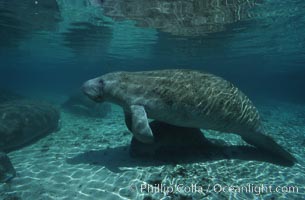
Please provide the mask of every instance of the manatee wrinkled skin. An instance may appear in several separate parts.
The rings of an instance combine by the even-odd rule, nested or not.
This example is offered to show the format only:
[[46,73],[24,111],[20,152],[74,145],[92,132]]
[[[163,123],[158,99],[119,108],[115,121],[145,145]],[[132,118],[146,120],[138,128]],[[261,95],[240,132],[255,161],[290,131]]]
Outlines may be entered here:
[[109,101],[118,104],[124,109],[126,125],[138,140],[147,143],[153,142],[151,131],[147,122],[147,118],[155,119],[159,121],[177,126],[208,129],[224,132],[235,133],[239,135],[247,142],[261,149],[282,157],[287,160],[293,162],[295,161],[294,157],[280,146],[270,137],[265,135],[258,111],[246,95],[231,83],[215,75],[198,71],[178,69],[170,70],[148,71],[136,72],[117,72],[109,73],[97,78],[92,79],[83,84],[83,90],[85,94],[95,101]]

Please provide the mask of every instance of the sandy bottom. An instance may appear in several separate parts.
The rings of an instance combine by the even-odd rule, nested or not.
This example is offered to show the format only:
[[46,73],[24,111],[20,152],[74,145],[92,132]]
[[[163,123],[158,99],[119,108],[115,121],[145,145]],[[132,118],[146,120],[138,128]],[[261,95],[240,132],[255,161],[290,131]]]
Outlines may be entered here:
[[[112,113],[103,119],[90,118],[78,116],[62,111],[61,116],[61,125],[60,130],[51,134],[32,145],[8,154],[17,172],[17,177],[13,179],[11,183],[0,185],[0,199],[45,200],[53,199],[60,200],[64,199],[68,200],[75,199],[79,200],[106,199],[118,200],[123,199],[204,199],[305,199],[305,193],[305,107],[291,104],[278,103],[258,107],[261,113],[266,130],[271,133],[275,140],[295,155],[299,162],[292,167],[287,167],[257,160],[229,159],[213,159],[213,154],[205,158],[181,162],[175,161],[133,158],[129,156],[129,145],[131,136],[124,124],[123,114],[118,107],[114,107]],[[230,134],[223,134],[211,131],[205,131],[206,136],[216,138],[231,144],[245,144],[238,136]]]

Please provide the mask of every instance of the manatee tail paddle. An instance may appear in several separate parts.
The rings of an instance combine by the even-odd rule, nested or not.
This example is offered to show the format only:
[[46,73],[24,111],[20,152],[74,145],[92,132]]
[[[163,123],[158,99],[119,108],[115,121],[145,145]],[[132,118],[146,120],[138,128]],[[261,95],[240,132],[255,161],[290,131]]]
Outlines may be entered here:
[[258,132],[251,134],[250,134],[246,136],[243,135],[242,138],[248,143],[254,146],[260,150],[268,152],[282,159],[284,159],[284,161],[289,162],[292,166],[296,161],[296,159],[287,151],[273,140],[271,137],[261,133],[256,133]]

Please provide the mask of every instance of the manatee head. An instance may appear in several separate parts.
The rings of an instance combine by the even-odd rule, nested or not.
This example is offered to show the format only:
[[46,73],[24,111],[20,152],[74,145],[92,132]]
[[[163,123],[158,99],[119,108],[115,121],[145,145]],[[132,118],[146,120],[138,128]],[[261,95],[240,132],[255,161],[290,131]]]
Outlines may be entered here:
[[104,89],[105,83],[102,77],[96,77],[98,78],[91,79],[85,82],[82,87],[82,90],[84,93],[86,95],[91,99],[97,102],[102,102],[104,99]]

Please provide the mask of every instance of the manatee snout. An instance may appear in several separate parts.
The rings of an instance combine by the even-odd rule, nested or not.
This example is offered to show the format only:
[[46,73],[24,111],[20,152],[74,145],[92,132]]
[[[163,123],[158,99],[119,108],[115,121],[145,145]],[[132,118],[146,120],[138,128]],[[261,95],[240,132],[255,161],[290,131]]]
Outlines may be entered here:
[[103,101],[103,87],[104,83],[102,79],[100,78],[97,78],[86,81],[84,84],[83,83],[81,90],[82,88],[83,93],[89,97],[91,99],[97,102],[99,102]]

